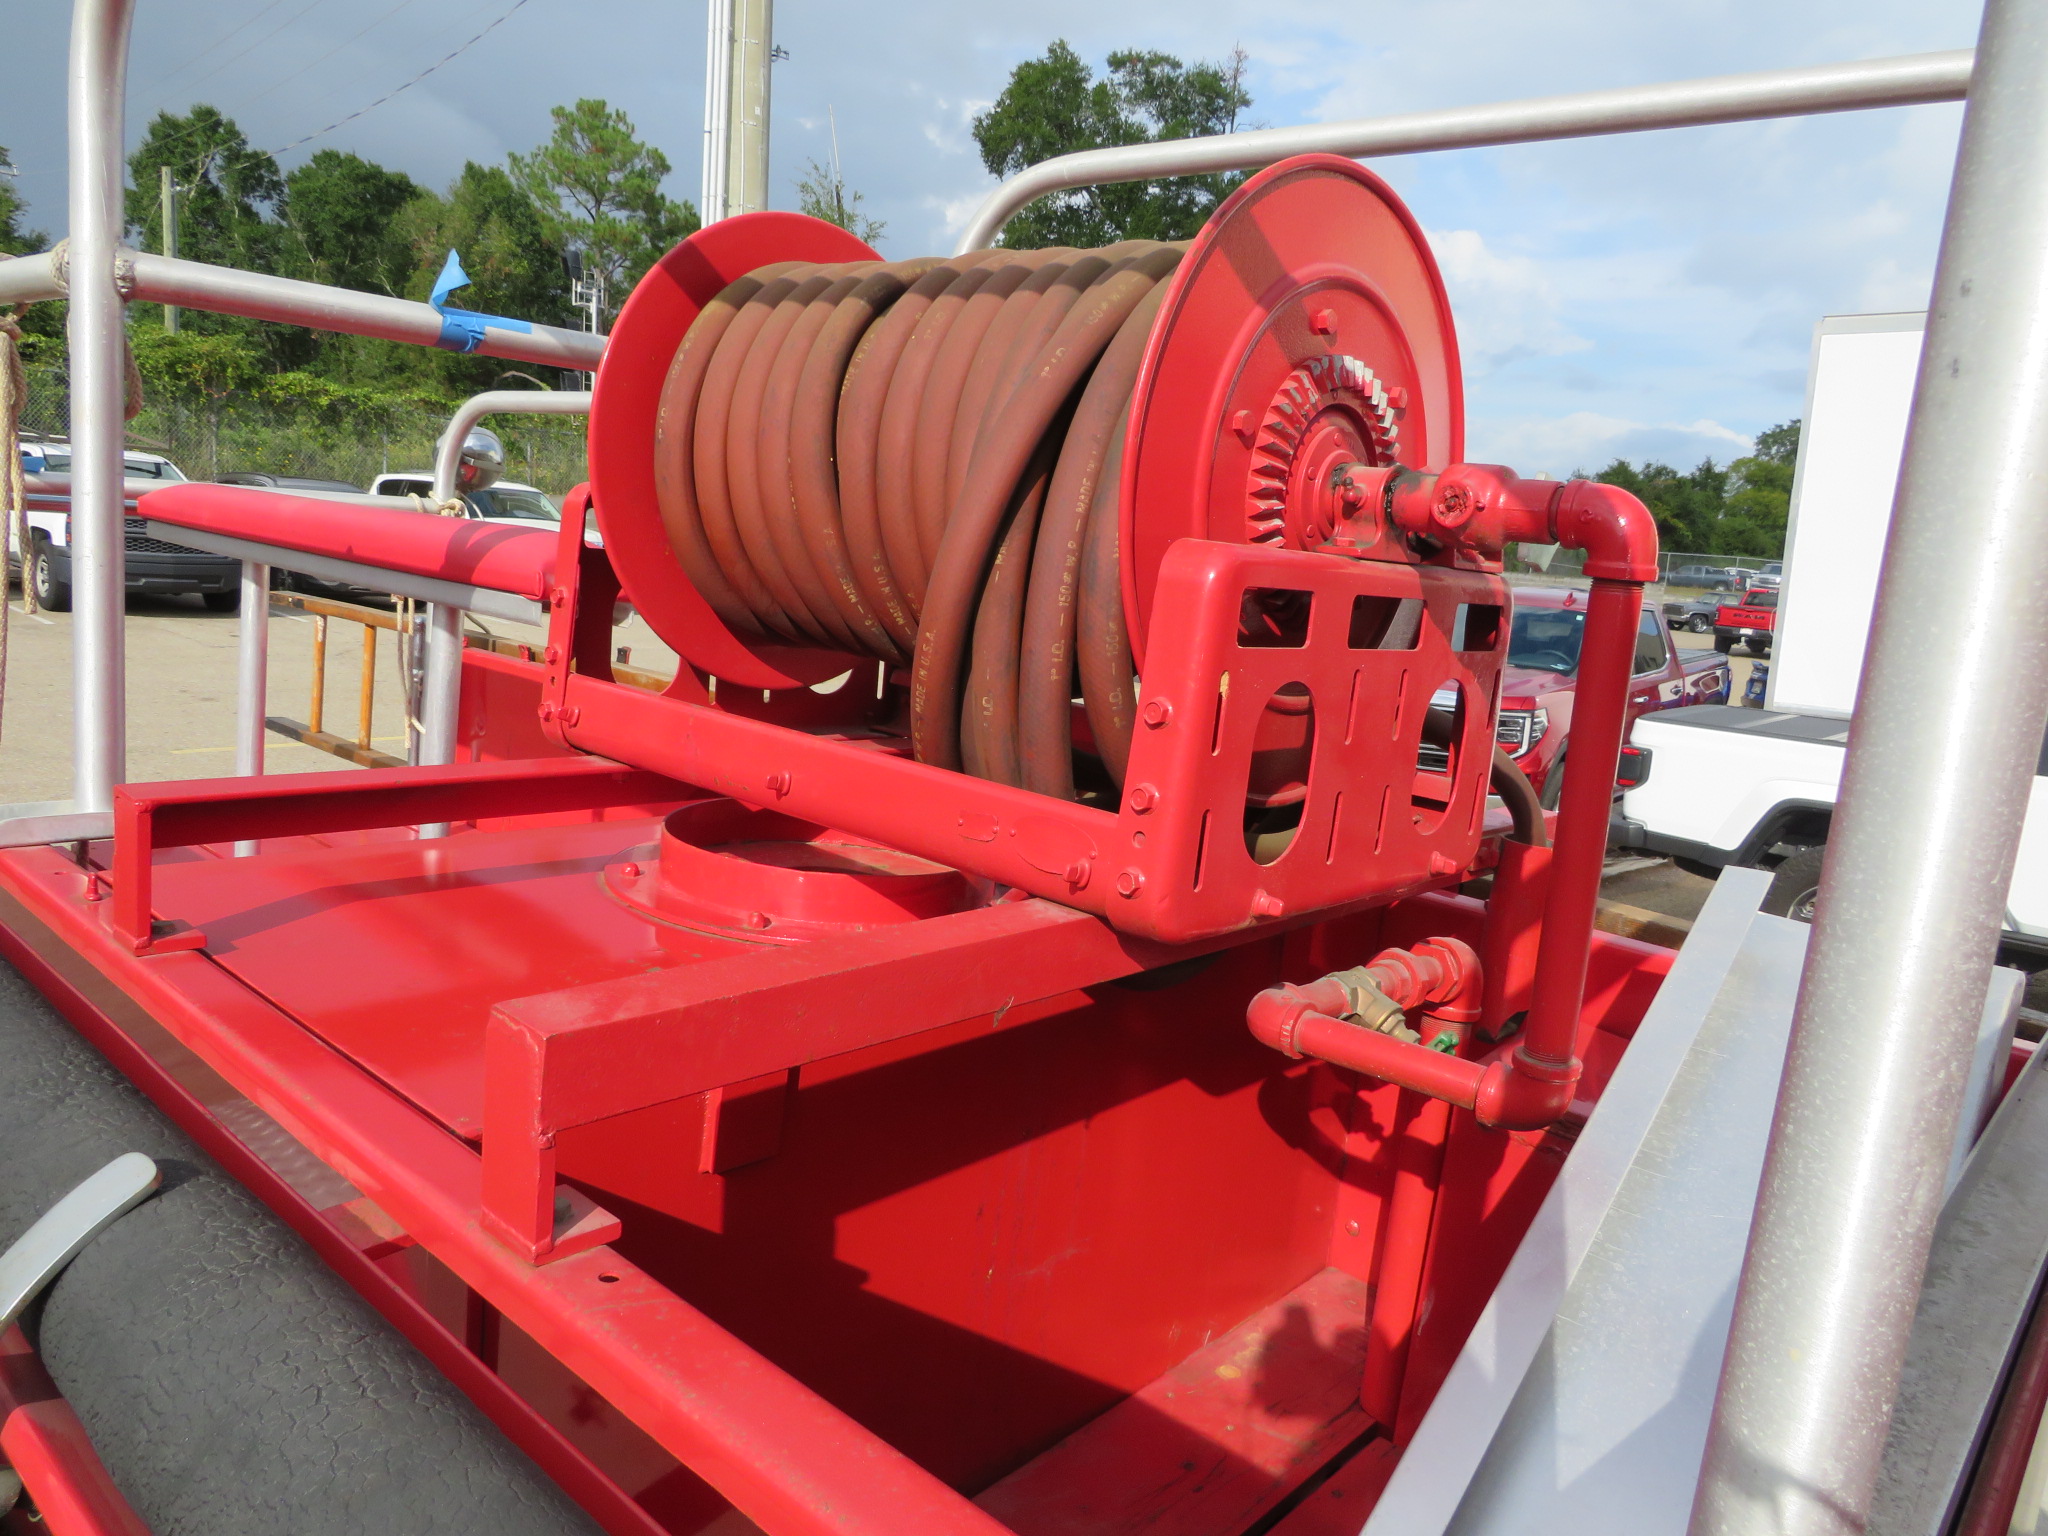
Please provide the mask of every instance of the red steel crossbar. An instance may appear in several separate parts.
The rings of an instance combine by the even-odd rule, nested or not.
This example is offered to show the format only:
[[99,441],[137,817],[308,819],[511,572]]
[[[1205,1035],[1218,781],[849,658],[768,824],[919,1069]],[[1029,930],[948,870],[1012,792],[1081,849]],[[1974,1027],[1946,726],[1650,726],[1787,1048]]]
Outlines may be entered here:
[[374,507],[245,487],[190,482],[147,493],[138,507],[143,516],[171,525],[421,576],[500,591],[540,601],[553,584],[558,543],[552,530],[423,515],[412,509]]
[[998,904],[947,916],[624,977],[501,1004],[493,1011],[485,1046],[484,1223],[490,1231],[539,1262],[562,1250],[555,1217],[555,1141],[560,1132],[989,1014],[991,1032],[1036,1018],[1027,1005],[1199,953],[1199,947],[1170,949],[1118,935],[1096,918],[1042,900]]
[[151,902],[151,859],[155,849],[512,815],[583,810],[698,798],[695,791],[661,775],[592,756],[395,768],[364,775],[301,774],[122,785],[114,791],[115,844],[109,924],[136,954],[202,946],[205,935],[189,929],[159,932]]

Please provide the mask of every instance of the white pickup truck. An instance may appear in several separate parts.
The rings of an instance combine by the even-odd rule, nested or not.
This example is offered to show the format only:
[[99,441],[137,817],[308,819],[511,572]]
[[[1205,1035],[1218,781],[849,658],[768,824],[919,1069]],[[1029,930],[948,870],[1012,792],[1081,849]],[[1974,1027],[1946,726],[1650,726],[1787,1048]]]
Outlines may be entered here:
[[[129,449],[123,453],[125,516],[125,575],[127,592],[167,595],[197,594],[209,610],[225,612],[237,607],[240,567],[236,560],[149,537],[134,505],[141,494],[188,478],[173,462],[161,455]],[[71,445],[63,441],[31,440],[19,445],[25,483],[29,549],[8,548],[9,565],[21,569],[41,608],[68,612],[72,602],[70,522]]]
[[[1923,314],[1830,316],[1817,328],[1764,708],[1701,706],[1646,715],[1635,723],[1630,742],[1648,755],[1644,776],[1622,799],[1614,841],[1672,857],[1680,866],[1709,877],[1730,864],[1773,871],[1765,911],[1810,920],[1843,766],[1924,329]],[[2004,941],[2014,950],[2048,956],[2048,742],[2044,742],[2007,904]]]

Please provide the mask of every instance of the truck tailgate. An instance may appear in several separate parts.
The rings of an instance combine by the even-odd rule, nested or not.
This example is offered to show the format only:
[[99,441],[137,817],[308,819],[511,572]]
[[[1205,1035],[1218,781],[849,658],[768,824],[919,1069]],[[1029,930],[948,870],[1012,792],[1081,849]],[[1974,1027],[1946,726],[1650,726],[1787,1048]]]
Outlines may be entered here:
[[1631,743],[1652,751],[1649,778],[1624,796],[1621,814],[1653,833],[1733,853],[1771,809],[1789,800],[1831,806],[1835,799],[1849,731],[1848,721],[1723,705],[1703,705],[1648,714],[1634,724]]

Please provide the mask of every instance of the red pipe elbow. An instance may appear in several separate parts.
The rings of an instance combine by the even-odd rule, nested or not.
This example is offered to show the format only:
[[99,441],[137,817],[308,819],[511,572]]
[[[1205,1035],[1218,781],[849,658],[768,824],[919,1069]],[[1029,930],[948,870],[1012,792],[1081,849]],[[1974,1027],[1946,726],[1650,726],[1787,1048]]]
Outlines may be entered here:
[[1494,1060],[1485,1067],[1472,1106],[1480,1123],[1505,1130],[1541,1130],[1553,1124],[1568,1111],[1574,1099],[1581,1068],[1576,1060],[1561,1064],[1530,1056],[1519,1049],[1511,1057]]
[[1588,552],[1584,572],[1589,578],[1638,583],[1654,582],[1658,576],[1658,537],[1653,515],[1640,500],[1619,487],[1595,481],[1575,480],[1564,483],[1550,510],[1551,531],[1556,543]]

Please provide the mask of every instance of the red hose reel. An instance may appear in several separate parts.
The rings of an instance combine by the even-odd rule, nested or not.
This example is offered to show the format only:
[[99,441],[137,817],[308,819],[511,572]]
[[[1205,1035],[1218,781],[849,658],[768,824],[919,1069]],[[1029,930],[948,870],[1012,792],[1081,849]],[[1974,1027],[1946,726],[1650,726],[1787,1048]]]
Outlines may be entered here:
[[[842,737],[1028,792],[991,813],[931,803],[930,827],[823,790],[827,825],[1102,913],[1118,926],[1174,941],[1439,884],[1472,863],[1484,814],[1508,606],[1498,561],[1508,508],[1493,479],[1436,478],[1462,453],[1462,396],[1455,337],[1440,277],[1415,222],[1384,184],[1349,160],[1313,155],[1272,167],[1240,187],[1185,250],[1134,241],[1098,252],[984,252],[950,260],[887,264],[842,230],[791,214],[749,214],[693,235],[646,277],[619,317],[596,387],[590,438],[593,494],[608,553],[629,597],[686,664],[671,697]],[[837,707],[809,689],[855,668]]]

